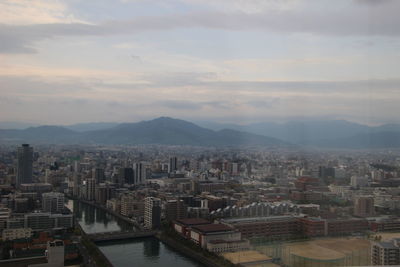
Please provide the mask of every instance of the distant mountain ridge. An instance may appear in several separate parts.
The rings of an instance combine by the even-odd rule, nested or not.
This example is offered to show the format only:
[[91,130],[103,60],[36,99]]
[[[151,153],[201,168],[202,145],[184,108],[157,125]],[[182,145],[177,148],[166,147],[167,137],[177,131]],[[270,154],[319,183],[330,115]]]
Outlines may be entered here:
[[24,142],[35,143],[72,144],[116,144],[120,145],[127,144],[152,144],[175,145],[214,146],[235,146],[250,145],[273,146],[285,146],[289,144],[278,139],[234,130],[226,130],[216,131],[204,128],[183,120],[174,119],[166,117],[161,117],[153,120],[134,123],[127,123],[119,124],[111,128],[80,132],[71,130],[64,127],[56,126],[48,126],[32,127],[22,130],[0,130],[0,141],[11,143],[20,143]]
[[307,121],[299,122],[291,121],[284,123],[274,123],[270,122],[262,123],[256,123],[244,125],[224,124],[200,122],[200,126],[207,127],[216,130],[228,126],[233,129],[261,135],[266,135],[280,139],[290,143],[307,146],[325,147],[332,148],[392,148],[400,147],[399,143],[400,139],[400,125],[396,124],[390,124],[379,126],[371,126],[363,125],[342,120],[332,120],[324,121]]
[[0,130],[0,142],[15,143],[27,142],[32,143],[89,144],[154,144],[177,145],[216,146],[258,145],[267,146],[286,146],[290,144],[311,147],[357,149],[380,148],[400,148],[400,124],[390,124],[374,127],[341,120],[315,121],[295,121],[283,123],[255,123],[246,125],[222,124],[211,122],[199,122],[195,124],[187,121],[165,117],[155,119],[133,123],[88,123],[65,126],[47,126],[31,127],[24,129],[6,129]]

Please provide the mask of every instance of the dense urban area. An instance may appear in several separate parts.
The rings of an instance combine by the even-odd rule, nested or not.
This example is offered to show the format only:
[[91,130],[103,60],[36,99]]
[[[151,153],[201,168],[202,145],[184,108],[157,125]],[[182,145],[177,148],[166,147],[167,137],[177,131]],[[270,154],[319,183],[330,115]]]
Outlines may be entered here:
[[[398,151],[342,151],[303,150],[292,148],[262,148],[256,147],[224,148],[148,145],[126,146],[59,146],[19,144],[2,146],[0,151],[0,227],[1,235],[0,266],[113,266],[97,245],[111,242],[135,239],[156,238],[175,250],[206,266],[301,266],[400,265],[400,223],[400,168],[400,155]],[[74,211],[81,205],[100,209],[110,216],[115,216],[129,226],[117,231],[89,232],[82,229]]]

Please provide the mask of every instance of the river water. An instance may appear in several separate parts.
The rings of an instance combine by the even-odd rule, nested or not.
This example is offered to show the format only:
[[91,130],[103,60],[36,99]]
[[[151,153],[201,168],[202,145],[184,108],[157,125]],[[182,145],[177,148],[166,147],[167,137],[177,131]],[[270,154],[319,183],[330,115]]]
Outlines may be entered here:
[[[99,248],[115,267],[135,266],[146,267],[166,267],[170,266],[177,267],[201,267],[203,265],[188,258],[171,249],[155,238],[143,238],[129,241],[113,242],[107,242],[98,244]],[[84,231],[88,233],[115,231],[132,229],[132,226],[125,222],[102,210],[86,204],[77,201],[69,200],[67,205],[69,209],[73,211],[74,215]]]

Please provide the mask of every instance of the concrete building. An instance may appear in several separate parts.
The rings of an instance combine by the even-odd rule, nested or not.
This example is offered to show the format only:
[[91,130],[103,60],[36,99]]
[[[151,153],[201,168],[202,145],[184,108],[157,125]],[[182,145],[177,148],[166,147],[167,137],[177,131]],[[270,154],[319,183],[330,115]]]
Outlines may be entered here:
[[63,193],[53,192],[48,192],[50,193],[46,193],[42,194],[42,210],[45,212],[57,213],[61,213],[64,209],[64,195]]
[[360,217],[370,217],[375,215],[374,204],[374,198],[371,196],[356,196],[354,199],[354,215]]
[[368,185],[368,177],[362,176],[352,176],[351,178],[350,185],[355,188],[357,188],[364,187]]
[[400,263],[400,255],[399,240],[395,239],[389,242],[374,242],[371,247],[371,263],[374,265],[399,265]]
[[168,172],[170,173],[178,170],[178,166],[177,157],[171,157],[169,161],[169,168]]
[[145,228],[150,229],[154,229],[159,227],[161,222],[161,200],[158,198],[151,197],[147,197],[146,199],[145,197],[145,205],[144,222]]
[[169,200],[165,205],[166,219],[171,221],[173,220],[182,219],[187,217],[187,204],[186,206],[183,200]]
[[28,184],[20,184],[19,188],[21,192],[26,193],[30,193],[34,192],[38,194],[39,195],[46,192],[51,192],[53,187],[51,184],[47,183],[32,183]]
[[56,267],[60,266],[64,266],[64,261],[65,255],[64,257],[65,251],[64,244],[62,240],[54,240],[56,241],[48,242],[47,247],[47,254],[48,266]]
[[92,178],[94,178],[97,184],[105,182],[105,176],[104,169],[100,168],[96,168],[92,170]]
[[22,216],[17,217],[13,217],[7,220],[7,229],[30,228],[34,231],[46,230],[57,229],[65,229],[72,228],[74,224],[73,218],[73,214],[55,214],[40,212],[35,213],[29,213]]
[[221,220],[221,222],[237,229],[241,232],[244,238],[261,237],[290,237],[295,235],[301,233],[301,225],[299,221],[296,217],[290,216],[270,216],[268,217],[255,217],[245,218],[225,219]]
[[207,249],[207,244],[211,241],[217,240],[230,241],[241,241],[241,233],[232,227],[228,225],[222,224],[214,224],[209,224],[192,226],[190,230],[190,240],[197,244],[201,247]]
[[146,167],[144,163],[140,162],[135,164],[135,172],[134,177],[135,181],[134,184],[144,184],[146,181]]
[[121,204],[121,208],[120,213],[125,216],[130,217],[132,216],[137,217],[143,217],[144,215],[145,208],[145,204],[143,201],[139,201],[134,198],[134,196],[130,195],[122,195],[121,198],[120,202]]
[[95,200],[95,196],[96,180],[92,178],[86,180],[86,199],[90,201]]
[[33,176],[32,168],[33,162],[33,148],[28,145],[30,144],[24,144],[20,147],[18,147],[17,154],[17,167],[16,186],[19,187],[22,183],[28,184],[33,182],[32,176]]

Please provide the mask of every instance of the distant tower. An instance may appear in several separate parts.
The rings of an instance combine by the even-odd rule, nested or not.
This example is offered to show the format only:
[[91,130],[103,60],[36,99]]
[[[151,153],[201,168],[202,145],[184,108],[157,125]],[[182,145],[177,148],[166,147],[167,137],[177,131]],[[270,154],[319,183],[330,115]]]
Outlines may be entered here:
[[21,183],[22,184],[27,183],[32,183],[32,175],[33,153],[33,148],[28,145],[30,144],[24,144],[20,147],[18,147],[17,154],[17,167],[16,186],[19,187]]
[[160,226],[161,222],[161,200],[158,198],[150,197],[146,197],[145,200],[145,211],[144,218],[145,228],[148,229],[152,229],[157,228]]
[[169,166],[170,168],[169,172],[173,172],[177,170],[178,169],[177,166],[178,168],[177,163],[177,157],[172,157],[170,158],[170,162]]

